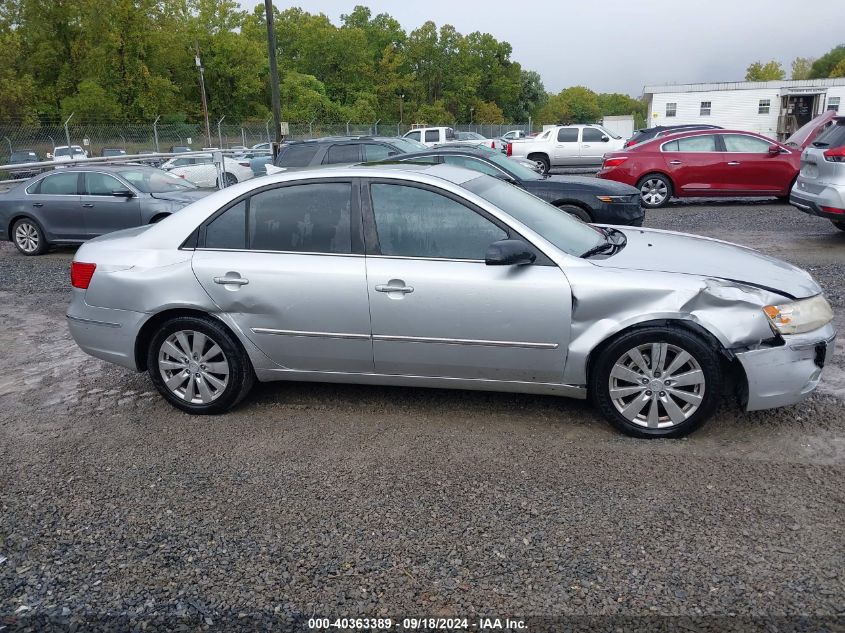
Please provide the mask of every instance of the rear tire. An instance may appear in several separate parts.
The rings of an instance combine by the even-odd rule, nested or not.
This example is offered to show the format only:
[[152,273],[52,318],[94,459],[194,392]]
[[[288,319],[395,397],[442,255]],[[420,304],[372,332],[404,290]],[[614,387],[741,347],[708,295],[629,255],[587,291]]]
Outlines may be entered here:
[[833,221],[834,220],[831,221],[834,226],[840,230],[845,231],[845,221]]
[[678,438],[695,431],[713,415],[721,396],[724,379],[720,359],[713,344],[694,333],[675,325],[649,326],[623,333],[600,350],[592,368],[589,385],[589,396],[595,406],[616,429],[629,436],[640,438]]
[[[238,180],[236,176],[228,172],[224,172],[223,177],[223,182],[226,188],[233,185],[238,184]],[[219,187],[219,179],[217,182]]]
[[27,256],[33,256],[40,255],[46,252],[49,246],[43,231],[37,221],[30,218],[22,218],[15,222],[12,228],[12,240],[20,253]]
[[174,318],[162,324],[152,337],[147,354],[148,372],[153,383],[165,399],[175,407],[188,413],[200,415],[222,413],[232,408],[248,394],[256,379],[250,360],[238,341],[223,324],[209,317],[184,316]]
[[541,169],[541,173],[548,174],[550,170],[550,163],[549,159],[545,155],[539,154],[533,154],[527,157],[527,159],[532,161],[539,165]]
[[651,209],[663,207],[668,203],[673,194],[673,189],[672,184],[669,179],[661,174],[653,173],[645,176],[638,182],[637,187],[640,191],[641,206]]
[[586,223],[592,223],[593,219],[587,211],[582,208],[575,205],[565,204],[558,207],[560,210],[565,212],[573,216]]

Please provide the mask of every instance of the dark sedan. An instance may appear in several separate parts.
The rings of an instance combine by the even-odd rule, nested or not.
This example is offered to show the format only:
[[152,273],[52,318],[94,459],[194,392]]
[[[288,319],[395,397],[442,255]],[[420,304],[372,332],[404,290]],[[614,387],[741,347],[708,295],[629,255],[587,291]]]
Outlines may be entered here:
[[194,185],[160,170],[140,165],[124,165],[120,166],[90,165],[50,171],[18,185],[0,195],[0,239],[12,241],[23,255],[40,255],[52,244],[78,244],[94,237],[117,230],[154,223],[209,193],[197,190]]
[[639,191],[632,186],[608,182],[589,177],[554,175],[543,175],[499,153],[469,148],[443,147],[390,157],[388,161],[404,161],[418,163],[447,163],[487,174],[509,182],[522,188],[568,213],[586,222],[595,223],[641,226],[644,218],[644,212],[639,203]]

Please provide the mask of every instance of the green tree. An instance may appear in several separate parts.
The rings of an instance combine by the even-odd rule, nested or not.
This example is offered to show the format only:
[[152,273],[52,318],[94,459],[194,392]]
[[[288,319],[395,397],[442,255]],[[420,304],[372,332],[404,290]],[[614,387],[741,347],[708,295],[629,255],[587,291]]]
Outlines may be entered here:
[[748,81],[763,81],[780,80],[785,79],[785,72],[779,62],[774,60],[764,63],[758,61],[753,63],[748,66],[745,79]]
[[831,71],[829,78],[840,78],[845,77],[845,58],[841,59]]
[[418,107],[413,116],[413,122],[415,123],[431,125],[452,123],[456,118],[446,109],[443,101],[438,100],[430,104],[424,104]]
[[93,80],[83,80],[79,85],[76,94],[63,98],[61,102],[61,115],[66,117],[73,113],[76,122],[109,120],[119,118],[121,113],[121,106],[111,94]]
[[501,108],[494,102],[485,102],[477,101],[474,107],[475,108],[473,120],[477,123],[482,124],[501,124],[505,122],[504,114]]
[[826,78],[831,76],[831,74],[837,66],[845,57],[845,44],[841,44],[816,60],[811,67],[810,78]]
[[791,80],[802,80],[809,79],[811,74],[812,66],[815,61],[815,58],[796,57],[791,64]]

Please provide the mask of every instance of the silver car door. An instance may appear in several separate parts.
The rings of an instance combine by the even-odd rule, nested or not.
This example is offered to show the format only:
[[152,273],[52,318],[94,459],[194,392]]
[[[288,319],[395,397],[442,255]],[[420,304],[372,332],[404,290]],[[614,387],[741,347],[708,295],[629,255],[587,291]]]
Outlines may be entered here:
[[37,219],[46,233],[48,240],[84,240],[88,237],[80,202],[79,189],[80,173],[76,171],[63,171],[57,170],[27,188],[26,201],[27,210]]
[[561,270],[547,261],[525,266],[486,266],[484,259],[488,245],[513,234],[448,192],[398,182],[376,181],[369,184],[365,220],[367,228],[367,272],[372,324],[375,369],[377,373],[451,378],[560,383],[562,378],[568,342],[571,307],[571,290]]
[[[112,175],[101,172],[84,172],[81,200],[82,213],[85,219],[86,231],[91,238],[114,231],[139,226],[141,222],[140,203],[139,198],[129,186],[116,178]],[[114,191],[131,192],[134,195],[114,195]]]
[[193,257],[193,270],[200,283],[221,311],[229,315],[248,338],[272,360],[285,368],[304,371],[347,372],[373,372],[370,322],[358,196],[354,194],[352,181],[322,181],[283,186],[273,185],[254,192],[214,217],[201,228],[197,249]]
[[552,141],[554,144],[554,153],[552,165],[556,165],[571,166],[580,164],[580,151],[579,128],[563,127],[558,129],[556,133],[552,131],[556,136]]

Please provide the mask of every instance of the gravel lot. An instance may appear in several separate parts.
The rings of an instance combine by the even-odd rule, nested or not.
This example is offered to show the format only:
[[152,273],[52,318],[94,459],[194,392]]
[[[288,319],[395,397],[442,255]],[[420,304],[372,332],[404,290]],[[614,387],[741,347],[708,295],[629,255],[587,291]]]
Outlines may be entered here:
[[[217,418],[192,418],[165,405],[146,378],[87,357],[75,347],[64,326],[71,248],[37,258],[19,257],[9,243],[0,243],[0,343],[4,371],[0,376],[0,630],[54,630],[99,618],[99,624],[78,629],[118,628],[234,630],[276,624],[281,631],[308,617],[651,616],[637,621],[652,630],[673,625],[686,630],[725,630],[739,622],[715,616],[748,616],[741,629],[793,630],[802,616],[825,618],[826,630],[839,630],[845,615],[845,541],[843,534],[845,439],[845,365],[842,336],[817,395],[793,408],[747,414],[728,402],[705,428],[686,440],[644,442],[616,435],[584,402],[544,397],[447,391],[300,384],[260,386],[238,410]],[[702,234],[747,244],[809,269],[825,289],[845,333],[845,233],[783,205],[766,202],[684,203],[647,214],[646,225]],[[597,627],[622,620],[570,620]],[[561,624],[546,620],[547,630],[562,630]],[[696,620],[654,619],[682,615]]]

